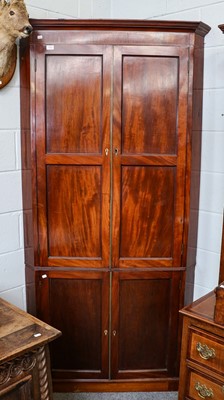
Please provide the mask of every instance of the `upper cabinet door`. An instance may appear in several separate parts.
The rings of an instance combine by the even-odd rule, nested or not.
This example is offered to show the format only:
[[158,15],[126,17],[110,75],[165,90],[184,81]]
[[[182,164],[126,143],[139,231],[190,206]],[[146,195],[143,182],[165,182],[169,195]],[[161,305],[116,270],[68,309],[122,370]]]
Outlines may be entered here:
[[37,170],[39,234],[40,265],[52,266],[108,267],[109,261],[109,235],[110,169],[110,157],[108,152],[110,141],[110,102],[111,80],[111,48],[104,46],[47,45],[46,48],[41,46],[37,48],[36,87],[36,126]]
[[188,50],[180,47],[128,46],[124,46],[115,48],[114,63],[114,99],[113,122],[113,260],[112,267],[179,267],[181,263],[181,254],[183,230],[186,155],[187,122],[188,100]]

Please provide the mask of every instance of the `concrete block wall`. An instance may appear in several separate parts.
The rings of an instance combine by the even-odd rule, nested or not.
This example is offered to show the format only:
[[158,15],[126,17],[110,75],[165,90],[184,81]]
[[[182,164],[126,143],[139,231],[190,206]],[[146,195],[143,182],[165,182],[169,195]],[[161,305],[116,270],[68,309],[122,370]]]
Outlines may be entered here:
[[[210,25],[212,29],[205,39],[204,103],[203,110],[203,127],[200,211],[198,240],[197,261],[194,290],[194,297],[197,298],[214,288],[218,281],[222,225],[222,217],[224,202],[224,86],[224,36],[217,26],[224,23],[224,1],[212,0],[160,0],[156,1],[150,0],[77,0],[25,0],[31,18],[122,18],[126,19],[135,18],[147,19],[200,20]],[[0,238],[0,296],[25,309],[25,281],[24,272],[21,181],[20,137],[19,70],[18,63],[15,75],[10,83],[0,91]]]
[[21,161],[20,138],[20,97],[18,65],[13,81],[0,91],[0,296],[24,309],[25,305],[24,268],[23,242],[22,207],[21,184]]

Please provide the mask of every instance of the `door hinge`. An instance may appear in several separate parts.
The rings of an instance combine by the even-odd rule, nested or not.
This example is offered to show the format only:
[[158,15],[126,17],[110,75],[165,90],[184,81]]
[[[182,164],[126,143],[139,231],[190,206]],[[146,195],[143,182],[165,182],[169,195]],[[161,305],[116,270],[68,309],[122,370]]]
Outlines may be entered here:
[[40,256],[40,243],[38,243],[37,251],[38,255],[38,259]]
[[34,69],[36,73],[37,70],[37,60],[35,58],[34,63]]
[[184,244],[182,242],[181,247],[181,257],[183,255],[184,249]]
[[181,290],[182,284],[182,280],[180,280],[179,283],[179,290]]

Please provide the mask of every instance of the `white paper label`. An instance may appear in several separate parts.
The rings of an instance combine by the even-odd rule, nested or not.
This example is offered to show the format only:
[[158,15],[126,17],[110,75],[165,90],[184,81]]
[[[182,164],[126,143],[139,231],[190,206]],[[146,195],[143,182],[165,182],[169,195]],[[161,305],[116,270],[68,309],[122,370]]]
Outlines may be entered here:
[[46,45],[46,50],[52,50],[50,51],[54,50],[54,45]]

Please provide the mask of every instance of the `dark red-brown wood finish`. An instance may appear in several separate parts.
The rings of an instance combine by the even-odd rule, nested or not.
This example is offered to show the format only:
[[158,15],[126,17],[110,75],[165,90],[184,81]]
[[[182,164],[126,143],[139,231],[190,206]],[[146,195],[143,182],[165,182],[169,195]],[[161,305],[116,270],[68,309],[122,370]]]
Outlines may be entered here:
[[[59,391],[87,390],[91,391],[164,390],[176,390],[178,382],[178,358],[180,337],[178,311],[183,304],[186,269],[193,271],[195,260],[199,182],[200,144],[203,62],[203,38],[210,28],[203,23],[162,21],[133,21],[31,20],[34,31],[31,38],[21,44],[21,103],[25,245],[28,309],[62,331],[63,335],[52,347],[52,360],[54,388]],[[187,259],[188,235],[191,249]]]

